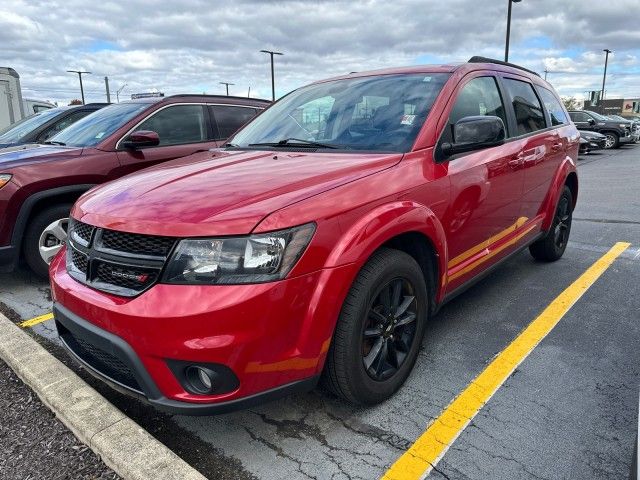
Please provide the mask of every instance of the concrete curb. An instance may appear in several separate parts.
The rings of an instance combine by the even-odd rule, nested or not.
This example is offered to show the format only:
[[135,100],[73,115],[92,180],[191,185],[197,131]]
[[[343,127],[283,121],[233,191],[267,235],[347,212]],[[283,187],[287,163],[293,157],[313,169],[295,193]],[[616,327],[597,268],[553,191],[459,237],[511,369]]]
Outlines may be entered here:
[[111,468],[123,478],[134,480],[203,480],[203,476],[109,402],[10,320],[0,313],[0,356],[13,370],[40,398],[75,435],[81,441],[88,446]]

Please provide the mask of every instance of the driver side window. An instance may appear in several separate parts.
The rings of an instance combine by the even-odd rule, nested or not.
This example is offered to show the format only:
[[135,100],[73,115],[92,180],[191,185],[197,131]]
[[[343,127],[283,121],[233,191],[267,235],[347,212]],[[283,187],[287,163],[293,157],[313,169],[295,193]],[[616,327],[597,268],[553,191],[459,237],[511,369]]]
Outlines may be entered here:
[[207,141],[207,128],[202,105],[176,105],[161,109],[136,128],[136,130],[148,130],[156,132],[159,137],[161,146],[195,143]]
[[[501,118],[507,130],[507,123],[504,106],[496,81],[494,77],[477,77],[468,82],[459,92],[449,117],[447,132],[452,137],[453,126],[456,122],[465,117],[472,116],[495,116]],[[445,141],[452,141],[455,139],[449,139]]]

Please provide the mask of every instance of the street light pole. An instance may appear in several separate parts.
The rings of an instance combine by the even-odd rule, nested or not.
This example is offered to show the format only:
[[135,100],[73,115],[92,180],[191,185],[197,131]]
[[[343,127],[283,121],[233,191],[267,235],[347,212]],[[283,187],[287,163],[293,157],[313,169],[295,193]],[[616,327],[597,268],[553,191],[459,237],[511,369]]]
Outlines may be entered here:
[[272,100],[275,101],[275,90],[274,69],[274,55],[284,55],[283,53],[279,52],[272,51],[266,50],[262,50],[260,52],[262,53],[266,53],[270,55],[271,65],[271,72],[272,94]]
[[[604,70],[602,88],[601,101],[604,101],[605,95],[605,86],[607,70],[608,58],[609,54],[613,52],[612,51],[608,49],[606,49],[602,50],[606,53]],[[604,113],[604,104],[601,104],[602,108],[602,112]]]
[[226,86],[226,96],[229,96],[229,85],[235,85],[235,84],[227,82],[220,82],[218,83],[222,84]]
[[81,93],[82,102],[83,106],[85,104],[85,100],[83,88],[82,77],[83,74],[91,74],[91,72],[84,71],[68,70],[66,71],[69,73],[77,73],[79,78]]
[[505,53],[505,62],[508,62],[509,56],[510,33],[511,27],[512,4],[513,3],[518,3],[522,0],[508,0],[508,7],[507,28],[506,32]]

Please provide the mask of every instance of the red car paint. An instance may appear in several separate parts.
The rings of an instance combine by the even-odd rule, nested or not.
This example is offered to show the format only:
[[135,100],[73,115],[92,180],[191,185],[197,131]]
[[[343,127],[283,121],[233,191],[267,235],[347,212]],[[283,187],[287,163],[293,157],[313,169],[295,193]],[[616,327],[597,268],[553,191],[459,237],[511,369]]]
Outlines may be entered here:
[[[124,298],[95,290],[77,282],[67,273],[63,253],[50,266],[54,301],[69,312],[129,343],[162,394],[159,406],[195,404],[222,405],[321,374],[342,303],[357,273],[374,251],[391,240],[409,232],[418,233],[430,242],[436,253],[435,305],[440,305],[494,265],[548,230],[563,185],[570,184],[575,202],[577,195],[576,163],[579,133],[572,123],[515,138],[502,145],[469,153],[453,161],[435,162],[434,150],[459,91],[472,78],[489,75],[512,77],[550,88],[541,78],[507,66],[477,63],[458,66],[417,67],[359,74],[350,77],[422,72],[451,72],[451,76],[439,94],[410,152],[403,154],[217,150],[199,153],[121,179],[86,194],[75,206],[71,216],[89,225],[132,233],[188,237],[236,235],[273,231],[314,222],[318,228],[307,249],[284,280],[260,284],[200,286],[157,284],[135,298]],[[240,380],[237,389],[223,395],[197,395],[185,391],[167,364],[167,359],[220,363],[230,368]],[[472,194],[474,202],[464,202]]]

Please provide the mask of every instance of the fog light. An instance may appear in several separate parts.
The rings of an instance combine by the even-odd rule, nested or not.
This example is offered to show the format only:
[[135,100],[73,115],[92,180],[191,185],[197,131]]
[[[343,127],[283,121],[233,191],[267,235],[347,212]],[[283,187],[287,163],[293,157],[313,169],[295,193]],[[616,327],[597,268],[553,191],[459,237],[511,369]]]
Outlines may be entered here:
[[198,366],[189,366],[186,370],[186,377],[192,389],[196,392],[202,394],[207,394],[212,393],[215,387],[217,374],[210,369]]

